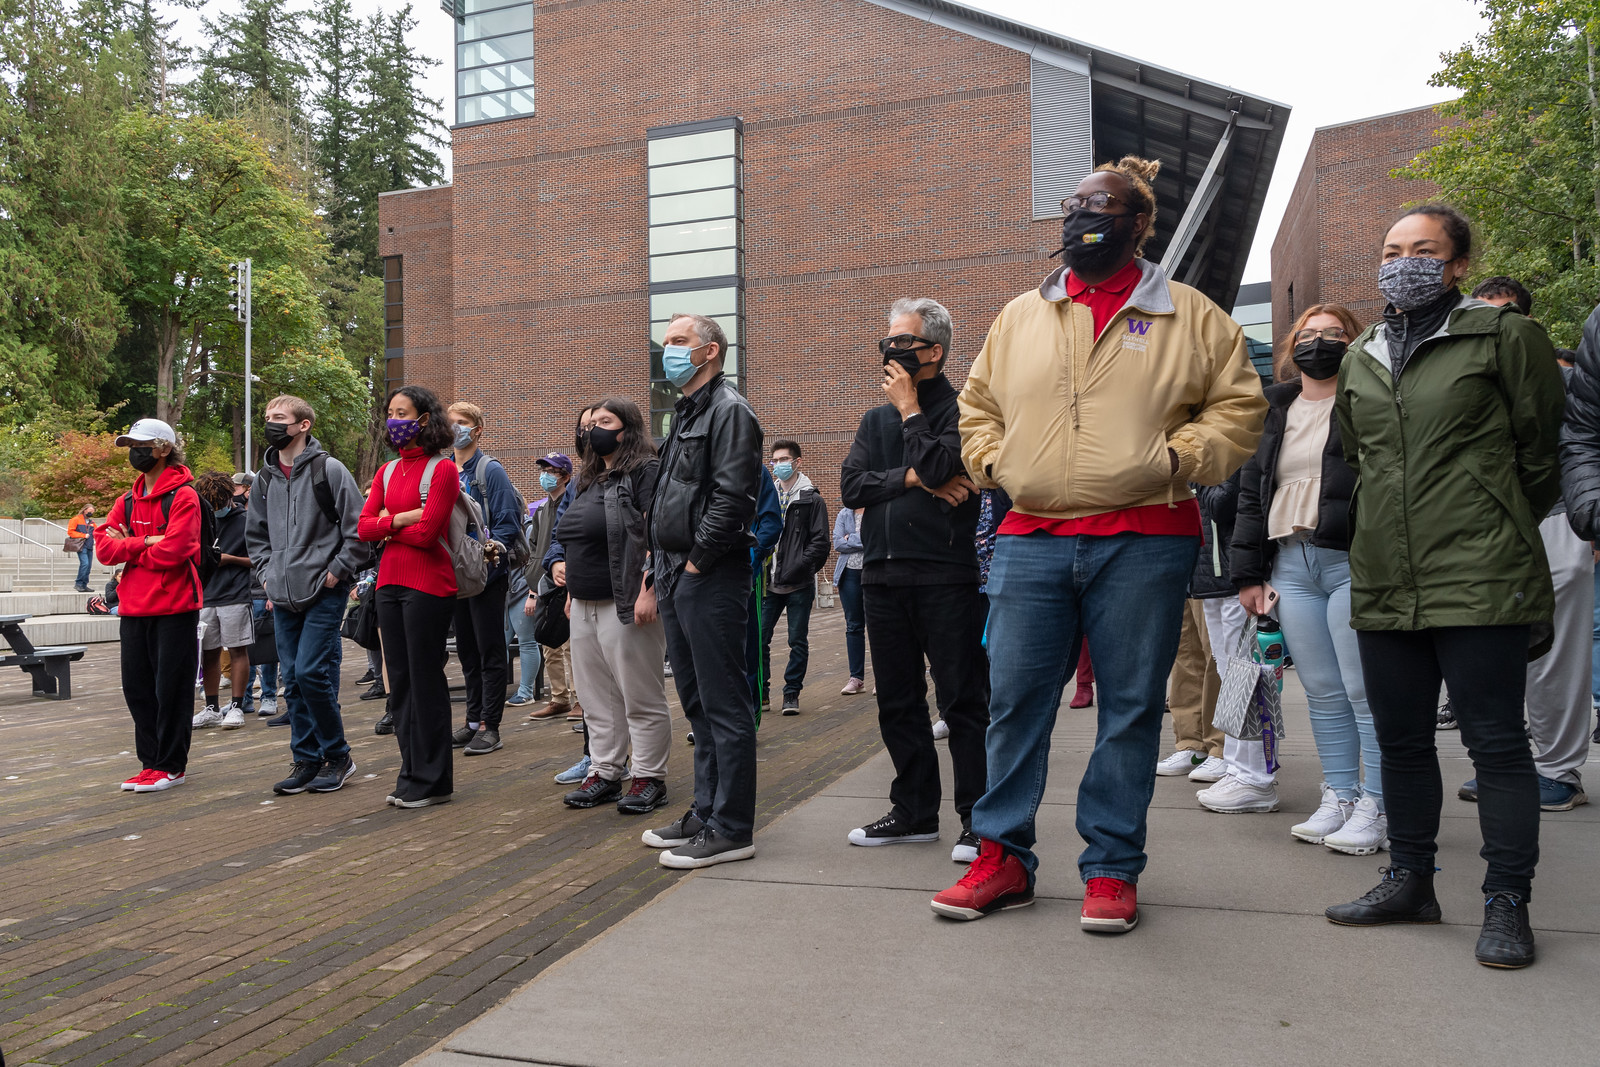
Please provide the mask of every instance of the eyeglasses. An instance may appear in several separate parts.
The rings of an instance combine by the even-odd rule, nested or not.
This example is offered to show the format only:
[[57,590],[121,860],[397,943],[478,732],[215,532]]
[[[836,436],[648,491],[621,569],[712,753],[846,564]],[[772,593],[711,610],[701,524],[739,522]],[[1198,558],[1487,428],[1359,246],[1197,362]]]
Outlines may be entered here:
[[1318,329],[1303,329],[1295,334],[1294,339],[1297,344],[1319,338],[1332,341],[1346,340],[1348,336],[1344,328],[1339,326]]
[[1112,201],[1122,199],[1114,194],[1106,192],[1095,192],[1086,196],[1074,195],[1069,196],[1062,200],[1060,205],[1063,215],[1069,214],[1075,210],[1086,208],[1098,212],[1103,212],[1110,206]]
[[914,334],[906,333],[895,335],[881,339],[878,343],[879,353],[887,357],[891,352],[898,353],[906,353],[924,350],[934,346],[937,343]]

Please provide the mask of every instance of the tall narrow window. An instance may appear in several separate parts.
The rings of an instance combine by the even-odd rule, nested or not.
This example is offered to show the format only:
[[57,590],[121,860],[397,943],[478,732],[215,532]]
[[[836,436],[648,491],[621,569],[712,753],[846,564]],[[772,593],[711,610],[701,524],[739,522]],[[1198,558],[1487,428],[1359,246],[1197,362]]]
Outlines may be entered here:
[[403,263],[402,256],[392,256],[383,258],[385,298],[385,327],[384,376],[385,394],[404,383]]
[[651,426],[656,437],[667,436],[679,390],[664,378],[661,346],[670,317],[684,312],[714,317],[727,335],[729,346],[723,369],[738,388],[743,388],[742,168],[741,163],[742,123],[736,117],[648,130],[649,254],[651,353]]
[[455,17],[457,124],[470,123],[534,114],[533,29],[533,4],[527,0],[510,4],[507,0],[442,0],[441,6]]

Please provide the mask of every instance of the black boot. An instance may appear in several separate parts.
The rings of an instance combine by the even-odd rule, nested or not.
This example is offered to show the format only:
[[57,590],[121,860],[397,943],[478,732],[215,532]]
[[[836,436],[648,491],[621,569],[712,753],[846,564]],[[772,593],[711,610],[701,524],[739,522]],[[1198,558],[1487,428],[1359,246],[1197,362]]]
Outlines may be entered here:
[[1398,923],[1421,924],[1437,924],[1441,922],[1441,911],[1434,893],[1432,875],[1394,867],[1379,868],[1384,877],[1373,889],[1355,901],[1326,908],[1326,917],[1333,923],[1352,926],[1372,926]]
[[1475,952],[1476,960],[1485,966],[1509,969],[1526,967],[1535,961],[1535,945],[1526,902],[1516,894],[1503,892],[1490,896],[1485,903],[1485,916]]
[[386,710],[382,717],[374,724],[374,733],[379,736],[390,735],[395,732],[394,723],[392,713]]

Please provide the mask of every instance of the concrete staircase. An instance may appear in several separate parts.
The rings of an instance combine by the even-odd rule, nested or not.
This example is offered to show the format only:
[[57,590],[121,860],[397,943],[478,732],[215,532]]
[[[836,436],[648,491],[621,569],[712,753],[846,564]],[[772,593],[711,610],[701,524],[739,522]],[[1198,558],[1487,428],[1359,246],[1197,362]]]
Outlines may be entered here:
[[23,631],[35,646],[79,645],[115,641],[119,639],[120,623],[116,617],[88,615],[84,610],[89,595],[70,591],[70,576],[67,591],[43,592],[0,592],[0,615],[27,614],[33,616],[22,624]]
[[[71,590],[77,573],[78,557],[60,550],[66,532],[61,525],[41,519],[0,518],[0,593],[15,592],[43,593]],[[112,570],[95,561],[91,567],[89,586],[96,592],[102,592]]]

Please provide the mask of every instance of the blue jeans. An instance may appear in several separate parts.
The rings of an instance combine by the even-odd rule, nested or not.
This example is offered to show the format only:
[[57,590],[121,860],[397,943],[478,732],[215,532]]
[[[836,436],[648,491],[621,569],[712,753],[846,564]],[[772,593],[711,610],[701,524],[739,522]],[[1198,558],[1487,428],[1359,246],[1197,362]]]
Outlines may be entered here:
[[973,832],[1017,855],[1032,876],[1037,870],[1035,817],[1046,786],[1051,735],[1063,689],[1073,673],[1084,637],[1093,649],[1099,692],[1096,741],[1078,792],[1077,829],[1087,846],[1078,858],[1081,878],[1108,877],[1134,883],[1144,868],[1147,818],[1161,746],[1166,683],[1176,655],[1187,588],[1199,551],[1199,538],[1124,533],[1111,536],[1057,536],[1041,533],[999,536],[989,577],[990,725],[987,734],[988,789],[972,811]]
[[[1365,793],[1383,810],[1381,755],[1368,702],[1356,633],[1350,626],[1350,578],[1347,552],[1300,543],[1284,544],[1276,557],[1271,582],[1280,595],[1278,614],[1285,640],[1307,698],[1311,727],[1326,784],[1342,799],[1352,801]],[[1362,766],[1365,770],[1365,788],[1361,782]]]
[[[277,696],[278,667],[276,663],[268,664],[256,664],[251,665],[250,679],[240,703],[241,709],[248,714],[255,711],[253,692],[255,682],[259,678],[262,701],[275,700]],[[255,598],[252,602],[252,620],[259,619],[265,612],[266,600]]]
[[[771,676],[770,649],[779,614],[786,613],[789,656],[784,676],[784,697],[796,696],[802,691],[809,660],[809,623],[815,596],[815,585],[808,585],[803,588],[787,594],[767,593],[762,604],[762,638],[760,651],[763,680],[770,686]],[[767,695],[761,692],[757,698]]]
[[91,537],[78,554],[78,569],[75,586],[81,589],[87,585],[94,554],[94,545]]
[[847,568],[842,571],[837,587],[840,603],[846,620],[845,639],[850,678],[865,679],[865,613],[860,569]]
[[349,754],[337,697],[343,642],[339,632],[350,584],[343,581],[331,589],[324,589],[303,613],[292,611],[280,604],[274,607],[275,632],[291,734],[291,749],[296,762],[339,761]]
[[535,688],[542,663],[542,654],[534,633],[534,618],[524,613],[525,597],[518,596],[508,605],[506,617],[507,648],[514,632],[518,642],[520,670],[520,679],[516,694],[518,699],[526,701],[533,700],[537,695]]

